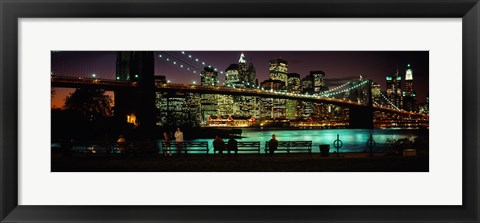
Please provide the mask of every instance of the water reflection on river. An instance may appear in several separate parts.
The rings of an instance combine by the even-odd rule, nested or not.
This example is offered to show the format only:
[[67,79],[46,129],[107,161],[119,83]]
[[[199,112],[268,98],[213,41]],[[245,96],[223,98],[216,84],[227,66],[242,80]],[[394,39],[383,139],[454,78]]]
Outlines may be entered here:
[[[366,145],[371,133],[376,143],[374,150],[379,152],[386,151],[389,149],[388,139],[394,139],[409,138],[413,139],[420,136],[424,136],[428,137],[428,130],[402,129],[377,129],[373,130],[365,129],[333,129],[311,130],[273,130],[243,129],[241,139],[236,139],[239,141],[260,141],[262,149],[263,150],[265,141],[271,140],[271,135],[274,133],[279,141],[312,141],[313,147],[313,152],[319,152],[318,144],[329,144],[332,152],[334,151],[333,143],[337,138],[337,133],[344,144],[343,145],[339,152],[359,152],[368,151],[369,149]],[[193,141],[209,141],[210,146],[213,139],[197,139]],[[229,139],[223,139],[226,141]]]
[[[261,141],[261,150],[264,151],[265,142],[271,139],[271,135],[274,133],[279,141],[312,141],[313,147],[313,152],[319,152],[319,144],[329,144],[332,153],[335,149],[332,144],[337,138],[337,133],[344,146],[338,152],[359,152],[370,151],[366,144],[371,134],[376,143],[375,152],[387,152],[390,148],[387,139],[393,139],[397,140],[403,138],[408,138],[412,140],[418,137],[425,137],[428,141],[428,129],[419,130],[411,129],[377,129],[373,130],[363,129],[333,129],[311,130],[294,130],[268,129],[264,130],[256,129],[242,129],[242,138],[236,139],[239,141]],[[213,153],[212,138],[199,138],[191,141],[205,141],[209,142],[209,153]],[[85,145],[75,145],[74,150],[81,152],[86,150]],[[158,139],[155,150],[161,152],[161,145],[162,141]],[[106,148],[99,146],[95,146],[96,151],[104,152]],[[60,147],[60,144],[52,144],[52,148],[54,146]],[[224,139],[225,143],[228,139]]]

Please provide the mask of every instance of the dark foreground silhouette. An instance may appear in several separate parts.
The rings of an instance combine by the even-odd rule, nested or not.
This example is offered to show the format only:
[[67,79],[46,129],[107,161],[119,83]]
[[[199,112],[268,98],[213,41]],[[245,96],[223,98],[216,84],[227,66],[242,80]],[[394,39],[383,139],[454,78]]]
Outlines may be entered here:
[[64,156],[60,154],[52,154],[51,172],[56,172],[429,172],[429,161],[428,156],[405,157],[399,156],[389,156],[383,153],[375,153],[373,157],[366,153],[341,153],[339,157],[331,153],[329,157],[322,157],[321,154],[276,154],[272,156],[268,156],[255,154],[208,155],[200,154],[169,156],[151,156],[147,157],[133,156],[119,156],[115,157],[96,154],[79,154],[68,156]]

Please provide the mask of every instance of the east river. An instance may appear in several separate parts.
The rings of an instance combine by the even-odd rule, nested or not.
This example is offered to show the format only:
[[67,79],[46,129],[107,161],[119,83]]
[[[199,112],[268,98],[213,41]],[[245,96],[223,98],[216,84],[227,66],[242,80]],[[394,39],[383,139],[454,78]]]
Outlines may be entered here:
[[[312,141],[313,148],[313,152],[319,152],[319,144],[329,144],[331,153],[336,150],[332,143],[337,139],[337,135],[343,143],[343,147],[339,148],[339,152],[368,152],[370,148],[366,146],[371,134],[373,139],[376,143],[376,146],[372,149],[376,152],[385,152],[390,149],[391,144],[387,140],[396,140],[406,138],[413,140],[418,137],[422,137],[428,139],[428,129],[424,129],[420,130],[416,129],[376,129],[372,130],[366,129],[324,129],[320,130],[316,129],[300,130],[279,130],[242,129],[242,138],[237,139],[237,141],[260,141],[262,152],[263,152],[265,142],[271,139],[272,134],[276,135],[277,140],[282,141]],[[213,140],[214,139],[196,139],[192,141],[208,141],[210,146]],[[210,153],[214,151],[209,145]],[[228,139],[224,139],[225,143]]]
[[[420,137],[428,146],[428,129],[376,129],[372,130],[368,129],[297,129],[293,130],[271,129],[242,129],[241,138],[236,138],[237,141],[261,141],[261,152],[264,153],[265,142],[271,139],[272,134],[276,135],[277,140],[282,141],[312,141],[312,152],[319,153],[319,144],[326,144],[330,145],[330,152],[335,152],[334,141],[337,140],[337,134],[343,145],[338,152],[369,152],[370,148],[366,146],[371,134],[376,145],[373,149],[374,152],[388,152],[392,147],[392,143],[388,141],[408,138],[409,140],[413,141]],[[200,142],[208,141],[209,146],[209,153],[213,154],[212,138],[198,138],[191,141]],[[85,144],[75,144],[73,149],[80,152],[85,150]],[[157,140],[155,149],[161,153],[161,148],[162,140]],[[99,152],[104,152],[106,147],[95,145],[95,149]],[[60,143],[55,143],[52,146],[60,147]],[[227,142],[228,138],[223,140]]]

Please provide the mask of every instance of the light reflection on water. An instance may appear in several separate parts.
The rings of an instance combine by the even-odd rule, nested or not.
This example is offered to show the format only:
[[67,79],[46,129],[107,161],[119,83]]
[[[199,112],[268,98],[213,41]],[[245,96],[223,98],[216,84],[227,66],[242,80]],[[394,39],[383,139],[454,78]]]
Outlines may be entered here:
[[[334,151],[333,143],[337,138],[337,133],[344,146],[338,152],[357,152],[370,151],[366,144],[371,134],[376,143],[375,151],[381,152],[389,149],[388,139],[414,138],[419,136],[420,132],[419,130],[402,129],[377,129],[373,130],[361,129],[334,129],[312,130],[265,130],[243,129],[241,139],[236,139],[239,141],[260,141],[262,151],[263,153],[265,142],[271,139],[272,134],[276,135],[277,140],[282,141],[312,141],[313,148],[313,152],[319,152],[319,144],[329,144],[332,152]],[[193,141],[208,141],[210,148],[212,143],[213,139],[197,139]],[[428,130],[422,130],[424,134],[428,134]],[[226,142],[228,139],[224,139]]]
[[[393,129],[377,129],[373,130],[361,129],[334,129],[312,130],[269,130],[247,129],[242,129],[242,138],[237,138],[237,141],[261,141],[261,150],[264,154],[264,146],[266,141],[270,140],[272,133],[276,135],[277,140],[282,141],[312,141],[312,152],[319,153],[319,144],[329,144],[331,152],[335,151],[333,144],[339,134],[340,139],[343,143],[343,147],[338,152],[360,152],[369,151],[369,148],[365,145],[371,134],[376,143],[374,151],[379,152],[389,151],[388,139],[414,138],[423,135],[428,135],[428,130]],[[213,147],[212,145],[213,139],[209,138],[202,138],[200,139],[191,140],[196,142],[205,141],[209,142],[209,153],[213,153]],[[85,145],[75,145],[73,150],[81,151],[85,151]],[[162,140],[158,140],[156,144],[156,151],[161,152],[161,146]],[[105,148],[96,145],[95,149],[100,152],[104,152]],[[228,138],[223,140],[227,142]]]

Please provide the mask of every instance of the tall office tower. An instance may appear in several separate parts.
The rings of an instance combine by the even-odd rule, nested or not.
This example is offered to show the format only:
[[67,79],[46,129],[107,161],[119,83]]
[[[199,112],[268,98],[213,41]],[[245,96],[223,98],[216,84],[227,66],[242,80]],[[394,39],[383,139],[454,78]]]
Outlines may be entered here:
[[200,123],[200,105],[199,98],[198,94],[191,93],[185,92],[175,92],[171,93],[161,92],[156,92],[156,106],[159,111],[157,117],[156,125],[160,126],[171,127],[185,126],[194,127],[198,126]]
[[248,79],[247,69],[246,58],[244,54],[242,52],[239,59],[238,68],[239,66],[239,78],[240,82],[242,82],[246,87],[248,82],[249,84],[249,77]]
[[252,62],[250,62],[246,72],[247,76],[248,85],[251,87],[253,87],[257,85],[256,80],[256,71],[254,66]]
[[204,86],[217,86],[218,84],[217,78],[218,76],[218,72],[214,71],[211,67],[206,67],[205,66],[204,71],[201,72],[201,85]]
[[[260,118],[265,119],[276,119],[281,118],[281,119],[286,117],[285,99],[271,98],[260,98]],[[286,88],[285,87],[285,82],[278,80],[267,79],[260,84],[262,88],[268,91],[276,91],[285,92]]]
[[[252,63],[247,66],[247,62],[245,54],[241,53],[239,60],[238,67],[238,71],[239,81],[237,85],[238,87],[247,88],[252,88],[256,86],[256,72],[254,67]],[[253,96],[240,96],[234,96],[234,102],[238,105],[239,109],[235,109],[236,113],[235,115],[240,117],[251,118],[252,116],[258,118],[259,113],[258,102],[257,104],[258,98]]]
[[239,68],[238,64],[230,64],[225,71],[225,85],[229,87],[235,87],[239,86],[241,82],[240,83],[239,72]]
[[[301,102],[297,100],[294,100],[288,99],[285,106],[286,108],[286,118],[290,120],[293,120],[299,118],[301,114]],[[287,88],[287,92],[297,94],[301,92],[300,78],[300,74],[296,73],[288,73]]]
[[323,91],[327,90],[325,79],[325,72],[323,71],[311,71],[309,76],[313,82],[313,93],[319,93]]
[[[201,114],[202,119],[202,123],[203,123],[207,120],[208,116],[214,116],[218,115],[218,95],[214,94],[201,94],[200,99],[200,107],[202,115]],[[209,67],[205,67],[204,69],[205,70],[201,72],[201,85],[204,86],[208,87],[217,86],[218,82],[217,80],[218,72],[214,71],[213,69]]]
[[300,93],[301,91],[301,85],[300,74],[296,73],[288,73],[287,76],[288,77],[287,82],[287,92],[294,93]]
[[403,106],[404,110],[411,111],[418,111],[416,99],[416,95],[413,89],[413,74],[410,63],[409,65],[408,63],[407,66],[405,74],[405,90],[403,96]]
[[304,94],[313,94],[314,90],[313,84],[313,80],[310,75],[307,76],[301,79],[301,92]]
[[402,78],[399,74],[398,69],[398,67],[396,71],[393,75],[387,75],[386,78],[386,87],[387,99],[397,108],[402,108],[402,94],[403,96],[402,89]]
[[413,93],[413,73],[410,64],[407,64],[407,67],[405,75],[405,95],[412,95]]
[[[239,104],[241,96],[223,95],[219,95],[219,115],[231,115],[231,116],[240,114],[240,108]],[[239,75],[239,64],[230,64],[225,71],[225,86],[230,87],[244,87],[240,80]]]
[[244,87],[248,88],[252,88],[257,85],[256,84],[256,72],[253,63],[249,63],[248,68],[247,66],[247,62],[246,57],[243,52],[240,56],[238,65],[239,79],[239,80]]
[[288,62],[285,60],[278,58],[276,59],[271,59],[269,62],[269,69],[270,79],[275,80],[279,80],[285,83],[286,86],[288,86]]
[[[320,70],[321,71],[311,71],[309,75],[309,77],[312,81],[313,85],[313,94],[319,94],[324,91],[328,90],[328,88],[326,85],[325,76],[325,72]],[[312,117],[318,119],[322,119],[326,117],[329,110],[327,105],[320,103],[313,103],[313,108],[314,108]]]
[[[313,94],[314,90],[313,84],[313,80],[310,75],[307,76],[301,79],[301,93],[304,94],[309,94],[309,95]],[[302,101],[301,104],[301,116],[304,118],[310,118],[314,113],[314,103],[312,102]]]
[[381,98],[381,86],[377,83],[376,82],[372,82],[371,90],[372,92],[372,97],[374,104],[377,103],[375,104],[380,104]]

